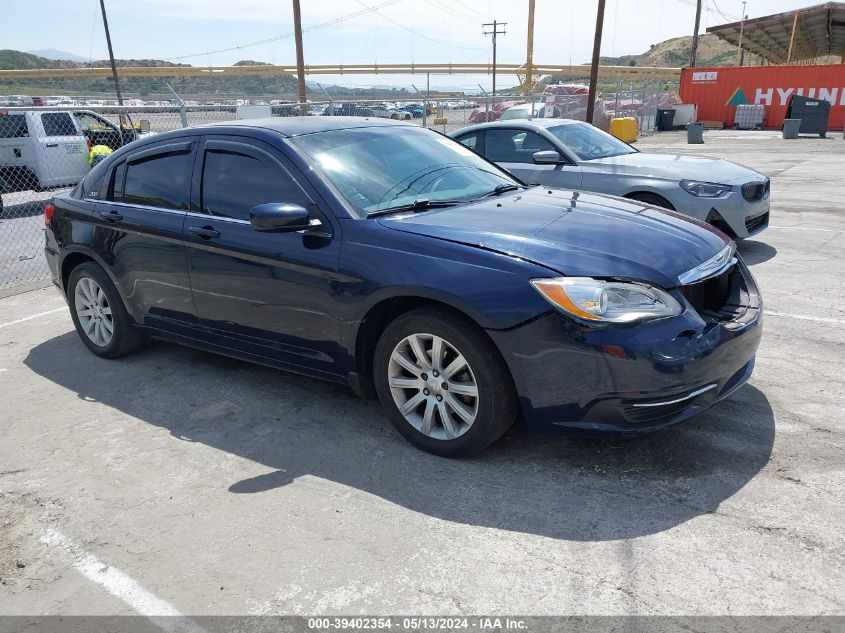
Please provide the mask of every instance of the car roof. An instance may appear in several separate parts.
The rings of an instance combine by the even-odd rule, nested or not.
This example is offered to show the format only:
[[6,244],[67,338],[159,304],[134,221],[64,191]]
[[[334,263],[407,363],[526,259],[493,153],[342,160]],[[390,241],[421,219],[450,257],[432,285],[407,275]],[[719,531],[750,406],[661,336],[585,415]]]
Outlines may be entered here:
[[234,127],[257,128],[274,131],[286,137],[292,137],[301,135],[334,130],[373,127],[392,126],[396,125],[405,126],[410,125],[400,121],[382,118],[378,118],[347,116],[300,116],[296,117],[273,117],[219,122],[191,128],[196,131],[207,130],[216,131],[220,127]]
[[451,134],[450,136],[478,130],[514,127],[537,130],[545,129],[562,125],[571,125],[584,124],[584,122],[579,120],[562,118],[536,118],[532,119],[507,119],[503,121],[498,121],[475,124],[458,130]]

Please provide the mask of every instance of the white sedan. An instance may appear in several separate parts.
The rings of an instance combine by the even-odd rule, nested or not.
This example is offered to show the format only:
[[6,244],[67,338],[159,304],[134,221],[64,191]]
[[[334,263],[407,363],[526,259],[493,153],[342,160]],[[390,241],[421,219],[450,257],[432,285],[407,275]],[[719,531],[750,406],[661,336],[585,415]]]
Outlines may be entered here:
[[644,153],[589,124],[567,119],[546,118],[500,121],[469,126],[452,133],[452,137],[529,184],[540,184],[551,187],[607,193],[678,211],[712,224],[734,238],[741,239],[757,234],[768,226],[770,185],[768,177],[753,170],[725,160],[702,157]]

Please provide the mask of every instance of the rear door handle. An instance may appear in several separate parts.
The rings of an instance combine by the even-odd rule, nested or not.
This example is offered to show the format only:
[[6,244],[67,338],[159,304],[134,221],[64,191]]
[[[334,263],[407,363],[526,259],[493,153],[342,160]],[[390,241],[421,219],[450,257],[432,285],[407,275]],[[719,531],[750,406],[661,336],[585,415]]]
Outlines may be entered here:
[[57,142],[52,144],[46,144],[46,147],[49,148],[57,148],[58,146]]
[[122,220],[123,216],[115,210],[104,211],[100,210],[95,212],[97,216],[110,222],[116,222]]
[[212,239],[216,239],[220,237],[220,232],[216,230],[209,226],[200,227],[196,226],[191,226],[187,229],[190,234],[194,235],[206,240]]

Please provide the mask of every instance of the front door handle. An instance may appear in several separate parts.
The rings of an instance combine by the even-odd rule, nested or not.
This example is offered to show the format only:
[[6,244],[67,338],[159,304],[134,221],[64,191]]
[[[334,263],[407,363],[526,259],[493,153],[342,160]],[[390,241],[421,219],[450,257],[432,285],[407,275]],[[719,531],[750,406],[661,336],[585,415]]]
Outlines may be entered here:
[[220,237],[220,232],[216,230],[209,226],[200,227],[196,226],[191,226],[187,229],[190,234],[194,235],[206,240],[212,239],[216,239]]
[[100,210],[95,212],[95,213],[99,218],[104,219],[110,222],[116,222],[122,220],[123,216],[115,210],[104,211]]

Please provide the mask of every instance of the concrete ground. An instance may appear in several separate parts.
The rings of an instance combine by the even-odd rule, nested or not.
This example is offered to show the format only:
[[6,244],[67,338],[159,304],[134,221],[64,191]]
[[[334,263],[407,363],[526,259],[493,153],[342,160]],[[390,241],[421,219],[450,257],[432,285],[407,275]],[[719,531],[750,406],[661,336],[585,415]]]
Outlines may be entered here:
[[845,424],[842,419],[845,328],[842,187],[845,145],[841,138],[784,140],[768,134],[707,133],[705,146],[686,146],[681,133],[664,133],[640,140],[640,150],[718,155],[756,168],[772,177],[772,218],[769,230],[739,246],[765,294],[765,332],[754,377],[734,397],[679,427],[629,442],[577,441],[512,433],[474,460],[445,460],[419,452],[397,436],[375,403],[359,400],[342,388],[161,342],[117,362],[97,359],[78,340],[62,300],[52,288],[0,299],[0,614],[114,614],[179,612],[187,614],[845,614]]

